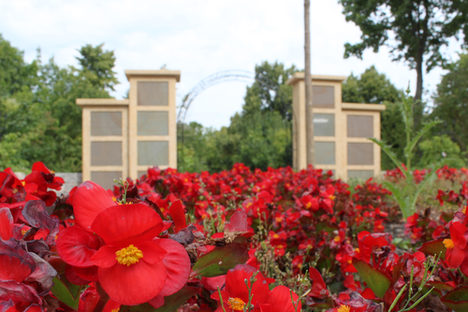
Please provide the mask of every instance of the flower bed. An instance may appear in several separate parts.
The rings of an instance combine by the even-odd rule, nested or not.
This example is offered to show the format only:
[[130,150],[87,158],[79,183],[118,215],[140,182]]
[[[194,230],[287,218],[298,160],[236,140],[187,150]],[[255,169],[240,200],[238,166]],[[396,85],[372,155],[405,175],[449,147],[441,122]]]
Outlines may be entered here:
[[[151,169],[137,181],[122,181],[109,192],[93,182],[84,182],[67,196],[58,198],[53,190],[59,190],[64,181],[40,163],[35,163],[31,173],[20,181],[9,168],[0,173],[0,311],[177,311],[377,311],[468,311],[468,185],[466,171],[444,168],[438,171],[438,180],[458,178],[460,189],[442,190],[433,195],[440,205],[449,203],[456,208],[438,213],[436,218],[424,210],[409,217],[405,225],[405,237],[394,239],[385,230],[389,223],[401,218],[388,190],[371,180],[350,189],[346,183],[331,178],[331,173],[310,169],[298,172],[285,168],[252,171],[239,163],[228,171],[211,174],[180,173],[172,169],[163,170]],[[398,173],[392,172],[391,179],[398,179]]]

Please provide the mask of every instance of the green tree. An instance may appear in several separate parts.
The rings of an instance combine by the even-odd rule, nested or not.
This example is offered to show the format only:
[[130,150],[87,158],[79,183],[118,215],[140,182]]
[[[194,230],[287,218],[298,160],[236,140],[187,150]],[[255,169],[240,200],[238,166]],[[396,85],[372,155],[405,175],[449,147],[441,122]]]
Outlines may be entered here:
[[12,95],[21,91],[24,89],[29,90],[36,84],[37,74],[37,63],[34,61],[29,64],[24,61],[23,52],[12,46],[9,41],[4,39],[0,33],[0,97],[12,96]]
[[181,123],[178,124],[178,142],[178,170],[184,172],[197,172],[209,170],[207,163],[207,141],[210,135],[213,131],[211,129],[205,128],[200,124],[196,122],[190,122],[189,124]]
[[[403,159],[405,136],[404,127],[401,110],[398,104],[405,96],[404,92],[396,88],[386,76],[378,72],[373,65],[362,73],[359,77],[351,75],[345,80],[342,86],[342,94],[343,102],[369,103],[372,104],[384,104],[386,108],[381,115],[381,139],[391,147],[392,151],[396,154],[399,159]],[[394,164],[386,154],[382,152],[382,169],[390,169],[394,167]]]
[[103,90],[114,90],[114,86],[118,83],[115,72],[113,70],[116,58],[113,51],[107,51],[103,50],[103,42],[102,44],[95,46],[88,44],[79,49],[80,55],[77,59],[81,66],[81,74],[94,85]]
[[[102,78],[107,81],[102,83],[95,81],[99,74],[93,72],[93,67],[88,68],[60,67],[52,59],[43,66],[38,59],[35,63],[38,67],[37,84],[34,88],[23,88],[21,92],[17,92],[7,98],[0,99],[0,121],[6,121],[0,125],[0,166],[5,167],[10,166],[17,170],[27,169],[35,161],[42,161],[49,167],[57,171],[81,171],[81,110],[75,103],[77,98],[109,97],[108,89],[112,89],[116,81],[115,77],[112,79]],[[99,67],[99,71],[111,72],[114,64],[107,62],[109,68]],[[104,58],[108,58],[109,52],[103,51]],[[83,62],[86,63],[87,55],[82,55]]]
[[[191,125],[183,130],[195,135],[184,136],[184,148],[179,139],[179,155],[186,153],[178,158],[189,170],[196,171],[207,169],[213,172],[231,168],[237,162],[241,162],[252,168],[258,168],[265,169],[270,166],[275,167],[290,165],[292,161],[291,121],[292,117],[292,88],[285,84],[289,77],[296,71],[294,67],[286,68],[283,64],[263,62],[255,67],[255,82],[247,88],[242,111],[231,117],[231,122],[228,127],[224,127],[217,131],[206,130],[196,125]],[[196,151],[200,156],[194,157],[192,151]],[[198,150],[199,146],[204,146],[203,150]],[[195,167],[190,167],[193,163]]]
[[255,67],[255,82],[247,90],[242,111],[231,118],[231,123],[227,131],[229,138],[229,146],[223,146],[228,149],[222,153],[232,159],[226,163],[231,165],[237,162],[241,162],[252,168],[261,168],[286,166],[292,164],[292,140],[291,136],[292,128],[292,88],[286,84],[289,77],[296,71],[295,67],[285,68],[284,64],[263,62]]
[[339,0],[343,7],[343,11],[347,21],[351,21],[359,27],[362,33],[360,42],[355,44],[345,43],[345,58],[354,55],[361,58],[365,49],[371,48],[375,53],[384,45],[389,47],[394,60],[404,60],[410,68],[415,70],[417,75],[417,84],[415,94],[415,124],[418,129],[422,121],[424,107],[422,102],[423,84],[423,72],[429,72],[434,68],[444,64],[445,58],[441,51],[443,47],[447,46],[452,38],[456,38],[463,33],[464,37],[464,45],[468,44],[468,3],[464,0]]
[[433,136],[427,139],[420,142],[419,147],[422,155],[417,164],[418,167],[425,168],[431,167],[434,164],[439,163],[443,163],[448,166],[454,168],[458,168],[466,166],[466,161],[463,156],[461,152],[460,147],[447,136],[445,134],[441,136]]
[[[263,63],[255,67],[255,82],[248,89],[245,101],[247,106],[249,105],[248,101],[252,101],[247,97],[252,97],[252,93],[255,94],[255,101],[259,101],[260,107],[263,110],[276,111],[281,115],[282,119],[290,121],[292,120],[292,89],[286,83],[290,76],[298,70],[293,66],[286,68],[283,64],[276,62],[271,64],[267,62],[263,62]],[[251,95],[248,94],[250,89]]]
[[468,148],[468,59],[468,54],[461,54],[459,60],[453,63],[448,65],[448,73],[443,76],[441,81],[437,88],[437,92],[434,101],[435,107],[431,115],[432,118],[441,120],[443,122],[437,128],[437,133],[447,135],[460,146],[461,150],[466,153]]

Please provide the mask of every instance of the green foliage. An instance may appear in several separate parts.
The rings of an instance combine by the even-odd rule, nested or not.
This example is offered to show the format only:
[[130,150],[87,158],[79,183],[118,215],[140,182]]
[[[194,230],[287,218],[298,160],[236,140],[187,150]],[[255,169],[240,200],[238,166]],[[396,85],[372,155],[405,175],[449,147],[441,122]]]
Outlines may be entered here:
[[182,172],[195,172],[206,171],[209,169],[207,163],[206,155],[208,142],[209,138],[213,131],[205,128],[200,124],[196,122],[190,122],[189,124],[179,123],[177,127],[178,141],[178,169]]
[[[208,170],[213,172],[231,168],[236,162],[241,162],[252,168],[265,169],[269,167],[278,167],[290,165],[292,161],[292,136],[291,132],[292,104],[292,88],[286,84],[287,79],[295,72],[295,67],[285,68],[283,64],[276,63],[272,64],[265,62],[256,67],[255,81],[247,90],[242,112],[235,114],[231,119],[231,124],[217,131],[205,129],[200,124],[179,125],[178,154],[178,160],[181,171],[197,171]],[[180,132],[183,128],[183,140]]]
[[351,21],[359,27],[362,33],[360,42],[353,44],[345,43],[345,57],[355,56],[362,58],[364,50],[371,49],[376,52],[383,46],[389,47],[394,61],[402,60],[406,62],[411,69],[415,69],[417,74],[417,85],[415,95],[415,123],[417,129],[421,125],[425,103],[421,102],[423,88],[423,80],[424,66],[426,72],[430,72],[433,68],[443,65],[446,61],[441,49],[447,47],[453,38],[458,39],[460,34],[464,33],[464,43],[468,45],[468,7],[464,1],[434,0],[340,0],[347,21]]
[[253,85],[248,88],[246,97],[244,110],[249,111],[248,107],[251,105],[257,106],[258,104],[262,110],[278,112],[283,120],[292,121],[292,92],[291,87],[286,84],[287,80],[297,71],[295,67],[286,68],[283,64],[276,62],[273,64],[266,62],[261,63],[263,64],[255,66],[255,81]]
[[431,115],[432,119],[440,119],[443,123],[436,129],[437,133],[448,135],[461,149],[465,154],[468,150],[468,90],[468,54],[461,54],[459,60],[451,64],[447,67],[448,73],[444,75],[440,83],[437,88],[437,93],[434,99],[435,107]]
[[387,77],[385,74],[379,73],[375,67],[373,65],[367,69],[358,77],[357,77],[352,74],[346,79],[342,85],[342,94],[343,102],[367,103],[376,104],[383,104],[387,102],[391,102],[394,103],[399,101],[404,97],[404,92],[396,88]]
[[245,244],[235,242],[222,247],[217,247],[210,252],[200,257],[194,265],[192,270],[201,276],[208,277],[212,277],[226,274],[228,270],[234,268],[238,264],[244,263],[249,259],[248,250]]
[[88,43],[79,50],[81,57],[77,57],[82,69],[82,73],[91,84],[103,90],[107,89],[114,90],[114,85],[118,83],[115,72],[113,70],[116,58],[113,51],[103,51],[103,43],[94,47]]
[[79,294],[81,289],[75,285],[70,285],[70,288],[63,282],[58,278],[56,276],[53,280],[53,285],[51,291],[60,301],[64,303],[72,309],[77,310],[80,298]]
[[372,289],[376,296],[380,298],[383,298],[386,292],[390,286],[391,282],[390,278],[364,261],[358,260],[354,260],[353,264],[362,280],[366,282],[367,286]]
[[454,168],[460,168],[465,166],[466,164],[463,156],[458,145],[454,142],[447,136],[443,135],[444,136],[433,136],[424,140],[418,145],[422,155],[417,164],[419,168],[429,167],[433,164],[438,163],[443,161],[448,166]]
[[22,52],[13,46],[0,35],[0,98],[10,96],[23,90],[32,88],[35,85],[37,77],[37,63],[35,62],[28,64],[24,61]]
[[417,184],[412,167],[417,145],[421,138],[428,134],[433,127],[439,123],[435,121],[423,124],[423,128],[416,132],[414,129],[414,123],[412,99],[408,97],[399,103],[402,114],[402,119],[404,124],[405,142],[403,150],[403,159],[399,158],[384,141],[373,139],[369,139],[379,145],[384,153],[389,157],[396,167],[400,169],[404,177],[403,183],[397,184],[385,181],[384,186],[392,192],[392,196],[398,204],[405,219],[415,213],[417,201],[421,193],[430,183],[434,178],[436,170],[434,170],[442,164],[433,164],[431,172],[426,174],[422,182]]
[[[0,89],[9,91],[4,97],[0,96],[0,167],[10,167],[19,171],[27,169],[36,161],[43,161],[47,166],[59,171],[81,171],[81,109],[75,104],[76,98],[96,98],[109,97],[108,90],[112,89],[116,82],[115,74],[112,70],[115,59],[112,52],[103,51],[101,45],[94,48],[88,45],[81,49],[82,55],[79,59],[83,67],[78,69],[73,67],[60,68],[52,59],[47,63],[43,65],[39,59],[30,64],[25,64],[21,54],[17,49],[10,47],[8,42],[2,41],[0,36],[0,59],[14,60],[10,62],[0,62],[0,83],[6,83],[9,87]],[[10,78],[16,72],[25,74],[14,81]]]

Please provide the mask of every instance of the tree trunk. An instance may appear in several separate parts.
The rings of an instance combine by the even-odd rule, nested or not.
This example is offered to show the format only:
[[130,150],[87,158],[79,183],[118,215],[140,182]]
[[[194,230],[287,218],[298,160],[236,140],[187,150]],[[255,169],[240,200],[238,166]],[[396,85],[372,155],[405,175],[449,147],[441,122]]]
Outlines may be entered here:
[[305,54],[305,91],[306,113],[306,141],[307,165],[314,165],[314,148],[313,125],[313,119],[312,96],[311,64],[310,55],[310,20],[309,16],[310,8],[310,0],[304,0],[304,14],[305,42],[304,46]]
[[423,85],[423,56],[418,57],[416,66],[417,80],[416,91],[414,97],[413,111],[414,125],[414,129],[416,130],[420,129],[422,122],[424,106],[422,101]]

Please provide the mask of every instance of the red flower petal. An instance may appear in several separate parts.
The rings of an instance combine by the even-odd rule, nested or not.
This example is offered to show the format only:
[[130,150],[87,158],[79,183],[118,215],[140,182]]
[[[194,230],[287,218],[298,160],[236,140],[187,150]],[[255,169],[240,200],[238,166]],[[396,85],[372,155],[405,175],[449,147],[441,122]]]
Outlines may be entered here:
[[449,267],[456,268],[460,266],[464,260],[465,256],[465,255],[464,251],[456,247],[453,248],[449,249],[448,249],[446,253],[446,259],[449,265]]
[[120,205],[108,208],[99,213],[92,224],[91,228],[95,232],[107,243],[113,243],[125,241],[133,237],[146,234],[145,232],[150,232],[151,236],[155,236],[160,233],[162,226],[162,219],[152,208],[144,204],[138,204]]
[[89,284],[90,281],[98,281],[97,272],[97,266],[87,267],[83,268],[72,266],[67,266],[65,273],[67,280],[76,285],[84,285]]
[[0,279],[5,280],[13,280],[18,282],[22,282],[26,278],[29,276],[32,271],[31,267],[28,265],[23,263],[19,257],[15,257],[3,254],[0,254]]
[[152,264],[159,263],[164,260],[163,259],[163,258],[166,253],[166,252],[165,248],[160,245],[160,243],[158,243],[159,239],[158,240],[154,240],[139,242],[134,243],[135,246],[139,248],[142,252],[143,256],[142,260],[149,264]]
[[463,262],[460,266],[460,269],[463,274],[467,277],[468,277],[468,252],[467,250],[464,261]]
[[117,264],[110,268],[98,268],[98,274],[100,283],[111,299],[124,305],[137,305],[148,301],[157,296],[161,291],[165,284],[167,272],[162,262],[154,264],[148,264],[144,261],[139,261],[138,263],[128,266]]
[[0,293],[0,302],[3,301],[11,300],[16,303],[27,304],[37,303],[41,303],[41,299],[38,295],[36,289],[28,285],[14,281],[4,281],[0,280],[0,289],[2,290]]
[[310,267],[309,270],[309,276],[312,283],[310,295],[313,297],[319,298],[323,298],[327,296],[328,296],[328,290],[326,285],[320,273],[316,268]]
[[227,232],[237,232],[244,233],[249,231],[249,229],[247,215],[244,211],[240,210],[238,210],[232,215],[228,223],[226,223],[225,230]]
[[[226,276],[226,284],[225,288],[230,297],[237,297],[241,299],[245,302],[248,302],[249,295],[249,291],[245,283],[245,280],[249,281],[250,286],[250,280],[252,276],[256,271],[256,269],[252,267],[245,265],[237,265],[234,269],[229,271]],[[252,302],[254,305],[265,302],[267,300],[269,293],[269,288],[267,282],[261,273],[257,273],[255,277],[255,281],[252,286],[252,295],[253,293]]]
[[[166,284],[159,295],[168,296],[177,292],[186,284],[191,270],[191,266],[190,259],[184,247],[177,242],[171,239],[159,239],[155,241],[165,250],[163,262],[167,272]],[[144,257],[143,258],[146,262],[145,253],[143,250]]]
[[13,218],[11,212],[9,208],[0,208],[0,238],[4,240],[9,240],[13,235]]
[[37,304],[33,304],[29,306],[22,312],[43,312],[42,306],[41,306]]
[[112,300],[108,300],[104,307],[103,308],[102,312],[106,312],[119,311],[120,309],[121,304],[118,303]]
[[91,312],[95,311],[95,309],[100,299],[100,296],[95,286],[93,285],[92,285],[86,289],[80,296],[80,298],[78,308],[78,312]]
[[456,247],[460,249],[464,249],[465,248],[467,244],[467,240],[465,236],[465,232],[467,232],[468,230],[466,226],[460,222],[455,222],[451,224],[450,228],[450,232],[451,238],[453,241]]
[[34,270],[36,266],[33,258],[25,251],[20,247],[15,248],[5,244],[0,241],[0,280],[6,281],[10,280],[14,281],[21,282],[29,276]]
[[80,267],[87,267],[95,265],[91,259],[91,258],[100,246],[99,238],[95,235],[78,226],[73,226],[60,231],[56,243],[58,253],[63,260],[69,264]]
[[116,264],[117,263],[116,256],[115,252],[121,249],[113,246],[107,245],[102,247],[91,257],[92,262],[97,266],[103,268],[109,268]]
[[179,232],[182,229],[186,227],[185,209],[184,208],[181,200],[176,200],[176,201],[172,203],[169,209],[169,214],[174,222],[175,228],[175,232]]
[[[261,307],[261,312],[292,312],[301,311],[301,303],[299,299],[298,301],[298,296],[287,287],[282,285],[281,285],[274,288],[271,292],[269,296],[267,301],[267,305]],[[294,302],[290,299],[293,298]]]
[[86,181],[75,189],[71,201],[73,207],[76,220],[78,224],[87,229],[90,229],[92,223],[98,214],[105,209],[115,205],[111,195],[102,187],[90,181]]

